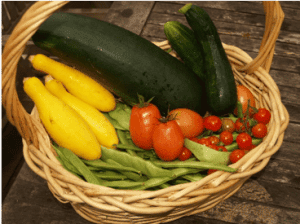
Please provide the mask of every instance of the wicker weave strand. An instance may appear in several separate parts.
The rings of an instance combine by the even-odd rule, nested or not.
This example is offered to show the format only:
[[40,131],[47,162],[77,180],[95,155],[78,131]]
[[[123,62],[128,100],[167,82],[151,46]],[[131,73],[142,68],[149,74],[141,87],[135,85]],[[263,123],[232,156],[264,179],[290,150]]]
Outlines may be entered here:
[[[50,191],[61,203],[71,203],[76,212],[87,220],[96,223],[160,223],[172,221],[181,217],[198,213],[209,209],[215,206],[238,191],[245,181],[254,174],[262,170],[268,163],[272,155],[278,151],[283,141],[284,133],[289,121],[289,114],[281,101],[278,87],[272,78],[268,73],[272,62],[276,42],[284,16],[280,6],[279,2],[263,2],[266,17],[265,30],[258,56],[254,60],[245,52],[235,46],[223,45],[232,67],[236,82],[244,85],[250,89],[256,99],[256,106],[268,108],[272,114],[272,119],[268,126],[268,134],[260,145],[251,151],[238,162],[229,166],[239,169],[237,173],[229,173],[218,171],[196,182],[177,185],[155,191],[118,190],[88,183],[78,178],[64,169],[56,158],[56,154],[51,145],[50,138],[40,121],[38,113],[35,106],[31,114],[27,113],[19,101],[15,87],[17,69],[17,65],[28,41],[42,23],[54,12],[68,2],[53,2],[37,2],[26,12],[14,30],[6,44],[2,56],[2,66],[3,70],[2,81],[3,104],[5,108],[10,122],[16,127],[23,138],[23,150],[26,163],[39,176],[47,181]],[[154,43],[162,49],[171,49],[168,41]],[[178,58],[175,51],[169,53]]]

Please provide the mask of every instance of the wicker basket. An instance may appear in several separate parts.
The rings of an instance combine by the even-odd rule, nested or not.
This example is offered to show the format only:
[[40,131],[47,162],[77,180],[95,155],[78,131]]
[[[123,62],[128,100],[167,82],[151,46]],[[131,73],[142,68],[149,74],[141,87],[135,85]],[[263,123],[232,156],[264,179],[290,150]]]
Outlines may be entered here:
[[[262,170],[267,164],[273,154],[277,152],[283,141],[284,133],[289,121],[289,115],[281,100],[278,88],[272,77],[268,74],[274,53],[275,43],[279,34],[284,15],[278,2],[264,2],[264,6],[266,17],[265,31],[258,56],[254,60],[247,54],[239,48],[223,44],[233,69],[236,81],[248,87],[255,97],[257,107],[266,107],[272,112],[272,119],[269,125],[269,132],[261,144],[247,154],[238,162],[229,166],[239,169],[235,174],[219,171],[212,174],[199,181],[178,185],[155,191],[116,190],[111,188],[94,185],[77,178],[62,167],[56,158],[50,143],[50,139],[41,123],[36,109],[34,108],[31,114],[27,113],[19,101],[15,86],[17,69],[17,65],[28,41],[43,22],[55,11],[64,6],[67,2],[46,1],[35,3],[24,15],[13,31],[3,50],[2,63],[3,74],[2,81],[3,104],[6,110],[9,121],[16,127],[23,138],[25,160],[30,168],[38,175],[46,180],[51,191],[56,198],[63,203],[71,203],[78,214],[90,221],[96,223],[161,223],[170,221],[207,210],[213,207],[223,200],[234,194],[250,176]],[[170,48],[167,41],[155,44],[165,49]]]

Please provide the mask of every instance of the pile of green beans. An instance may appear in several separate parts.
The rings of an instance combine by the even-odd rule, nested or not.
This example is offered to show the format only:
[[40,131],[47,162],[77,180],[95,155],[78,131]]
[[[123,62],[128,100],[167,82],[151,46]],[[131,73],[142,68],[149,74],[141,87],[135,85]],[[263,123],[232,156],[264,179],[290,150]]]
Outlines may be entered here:
[[130,137],[129,123],[131,108],[119,102],[115,111],[104,114],[110,121],[116,129],[120,142],[115,149],[101,147],[102,151],[102,155],[100,159],[90,161],[79,158],[74,153],[67,149],[61,147],[54,143],[53,147],[57,153],[57,158],[65,169],[82,179],[90,183],[118,189],[123,189],[146,190],[144,189],[154,190],[168,187],[172,185],[190,182],[200,180],[205,177],[208,169],[216,169],[228,172],[236,172],[236,169],[227,166],[227,164],[218,164],[199,159],[203,156],[197,147],[194,147],[193,143],[189,142],[186,144],[191,150],[193,154],[192,158],[185,161],[181,161],[177,160],[170,162],[163,161],[159,159],[153,150],[145,150],[138,147],[133,143]]

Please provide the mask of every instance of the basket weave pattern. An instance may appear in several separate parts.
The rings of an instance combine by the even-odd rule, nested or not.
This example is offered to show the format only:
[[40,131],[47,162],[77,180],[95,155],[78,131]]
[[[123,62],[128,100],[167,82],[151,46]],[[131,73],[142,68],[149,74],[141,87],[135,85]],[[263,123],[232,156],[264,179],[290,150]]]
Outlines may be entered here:
[[[47,181],[49,189],[58,200],[63,203],[71,203],[76,212],[89,221],[96,223],[114,223],[118,222],[147,223],[160,223],[172,221],[181,217],[201,212],[211,208],[232,195],[242,186],[244,182],[254,174],[262,170],[268,163],[271,157],[280,147],[283,141],[284,133],[289,121],[289,115],[281,100],[277,85],[268,73],[270,69],[274,53],[275,43],[279,34],[284,15],[278,2],[263,2],[266,18],[265,31],[258,56],[254,60],[246,53],[235,46],[223,45],[233,69],[236,82],[244,85],[250,89],[256,100],[256,106],[269,109],[273,115],[268,127],[268,134],[260,145],[252,150],[236,163],[229,166],[239,169],[237,173],[229,173],[218,171],[206,177],[199,181],[172,186],[162,190],[150,191],[118,190],[88,183],[78,178],[64,169],[56,158],[56,152],[52,149],[49,136],[40,121],[35,107],[30,115],[25,110],[19,100],[15,86],[17,70],[17,65],[28,41],[43,22],[54,12],[66,4],[68,2],[49,2],[37,2],[26,12],[12,33],[4,48],[2,58],[2,92],[3,96],[2,101],[9,120],[17,129],[23,138],[23,149],[25,161],[34,172]],[[153,43],[164,49],[170,49],[168,41]],[[176,52],[170,52],[173,56],[177,57]]]

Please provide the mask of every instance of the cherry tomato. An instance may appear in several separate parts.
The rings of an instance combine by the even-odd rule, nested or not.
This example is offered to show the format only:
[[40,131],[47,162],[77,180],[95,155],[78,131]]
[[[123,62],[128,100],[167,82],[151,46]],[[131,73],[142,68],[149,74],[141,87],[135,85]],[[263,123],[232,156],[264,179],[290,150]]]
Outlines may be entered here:
[[231,132],[227,131],[223,131],[220,135],[220,141],[224,143],[224,145],[230,145],[233,141],[233,136]]
[[183,147],[182,151],[179,156],[179,160],[182,161],[184,161],[190,158],[192,154],[192,152],[188,149],[189,148]]
[[220,118],[216,116],[212,115],[207,117],[206,118],[204,121],[204,127],[208,130],[212,130],[214,132],[218,131],[221,127],[222,126],[222,122]]
[[227,152],[228,150],[223,146],[218,146],[218,151]]
[[212,149],[213,149],[218,151],[219,149],[217,145],[211,144],[207,146]]
[[209,169],[207,173],[208,175],[213,173],[217,171],[217,169]]
[[168,121],[164,121],[158,124],[155,128],[153,134],[153,147],[158,157],[166,161],[171,161],[179,157],[180,154],[184,145],[184,136],[179,126],[175,120],[170,120]]
[[211,144],[209,140],[206,138],[201,138],[203,139],[198,139],[198,141],[196,141],[200,144],[205,145],[207,146]]
[[[242,118],[238,118],[235,123],[235,127],[237,132],[242,133],[240,132],[244,132],[246,131],[245,126],[241,119]],[[250,124],[247,120],[247,128],[250,128]],[[245,118],[242,119],[245,121]]]
[[255,113],[253,117],[256,121],[257,120],[258,123],[268,124],[271,118],[271,114],[270,111],[264,108],[259,108],[257,113]]
[[[255,107],[255,100],[253,95],[250,90],[246,87],[242,85],[238,85],[237,88],[237,93],[238,101],[241,102],[243,110],[243,113],[245,113],[247,109],[248,105],[248,100],[250,100],[250,106]],[[252,115],[253,113],[253,109],[250,108],[249,110],[249,114]],[[236,116],[237,114],[237,108],[235,108],[234,113]]]
[[244,133],[241,133],[237,136],[236,141],[239,147],[239,149],[243,149],[248,150],[251,148],[252,144],[252,140],[251,136],[247,133],[243,132]]
[[230,159],[231,163],[235,163],[242,158],[245,154],[245,152],[243,150],[239,149],[235,150],[230,153]]
[[150,103],[140,103],[140,104],[133,106],[130,118],[130,124],[129,128],[131,137],[135,145],[146,150],[150,150],[153,146],[152,142],[152,138],[154,127],[160,123],[159,120],[161,116],[159,109],[154,105]]
[[229,118],[223,118],[222,121],[222,130],[224,131],[228,131],[232,133],[235,131],[235,123]]
[[197,113],[192,110],[184,108],[179,108],[174,110],[173,110],[168,114],[176,117],[175,118],[175,119],[182,131],[184,136],[187,138],[195,137],[201,134],[204,130],[203,119],[201,115]]
[[252,128],[252,133],[254,137],[259,138],[264,138],[267,134],[268,131],[266,125],[262,123],[259,123]]
[[221,140],[217,137],[215,136],[211,136],[207,139],[209,140],[211,144],[213,144],[217,145],[220,141]]

